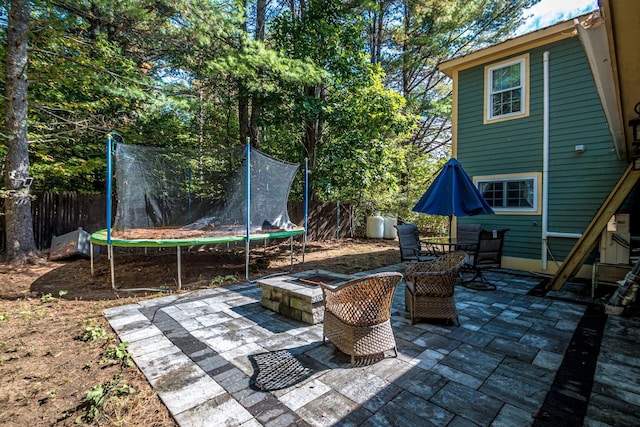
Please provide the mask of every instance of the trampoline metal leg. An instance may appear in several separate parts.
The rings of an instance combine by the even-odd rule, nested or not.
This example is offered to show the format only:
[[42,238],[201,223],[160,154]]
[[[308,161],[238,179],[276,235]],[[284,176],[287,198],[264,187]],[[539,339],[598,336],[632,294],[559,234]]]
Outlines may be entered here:
[[288,271],[292,271],[293,267],[294,251],[294,245],[293,236],[290,236],[290,270]]
[[181,288],[181,247],[177,245],[177,289],[180,290]]
[[90,242],[90,268],[91,276],[94,276],[94,252],[93,243]]
[[[116,287],[115,280],[115,268],[114,245],[107,245],[107,255],[110,262],[110,272],[112,289],[115,291],[148,291],[161,292],[166,291],[166,289],[158,288],[129,288],[121,289]],[[181,256],[180,247],[177,247],[178,267],[178,278],[177,289],[180,290],[182,285],[181,280]]]
[[306,228],[305,228],[303,236],[302,247],[302,261],[303,265],[305,261],[305,257],[307,238],[307,232]]
[[245,277],[247,282],[250,282],[249,270],[250,254],[250,243],[249,239],[246,239],[245,248]]
[[117,291],[118,290],[115,285],[115,275],[114,260],[114,256],[113,245],[110,245],[106,248],[108,248],[108,252],[110,261],[110,267],[111,277],[112,289]]

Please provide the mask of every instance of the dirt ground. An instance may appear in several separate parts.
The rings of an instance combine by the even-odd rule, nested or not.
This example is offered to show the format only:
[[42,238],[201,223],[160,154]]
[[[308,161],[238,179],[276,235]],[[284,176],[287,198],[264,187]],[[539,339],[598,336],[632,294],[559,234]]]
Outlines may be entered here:
[[[135,365],[130,366],[126,343],[120,343],[102,314],[104,309],[162,295],[156,291],[114,291],[111,286],[109,260],[103,255],[96,258],[92,277],[89,259],[79,258],[15,268],[0,263],[0,424],[6,426],[100,425],[109,426],[176,426],[175,422]],[[400,259],[396,241],[351,239],[307,244],[303,263],[300,243],[296,244],[293,271],[321,269],[347,274],[398,263]],[[221,286],[245,281],[245,258],[243,249],[197,248],[182,253],[182,293],[201,288]],[[150,250],[144,251],[117,250],[114,258],[117,289],[154,288],[175,292],[177,267],[175,250]],[[288,243],[277,246],[253,248],[250,266],[250,279],[290,269],[290,247]]]

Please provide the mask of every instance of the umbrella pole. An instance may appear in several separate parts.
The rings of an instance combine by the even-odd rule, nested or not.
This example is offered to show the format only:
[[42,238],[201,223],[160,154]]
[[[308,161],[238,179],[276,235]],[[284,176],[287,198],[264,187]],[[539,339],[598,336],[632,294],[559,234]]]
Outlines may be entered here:
[[449,215],[449,243],[451,246],[452,240],[452,215]]

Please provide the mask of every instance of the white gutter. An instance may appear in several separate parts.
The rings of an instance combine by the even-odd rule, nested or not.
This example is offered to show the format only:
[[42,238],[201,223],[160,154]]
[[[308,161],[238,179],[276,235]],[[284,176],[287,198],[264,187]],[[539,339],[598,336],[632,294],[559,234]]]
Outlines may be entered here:
[[548,188],[549,178],[549,153],[550,149],[549,126],[550,121],[549,106],[549,100],[550,96],[549,89],[550,82],[549,75],[549,65],[550,51],[545,51],[543,55],[543,159],[542,182],[542,222],[541,245],[541,253],[542,271],[547,270],[548,264],[548,238],[550,237],[578,239],[583,236],[579,233],[574,233],[552,232],[548,230],[548,202],[549,192]]
[[549,73],[549,63],[550,51],[545,51],[543,55],[543,159],[542,182],[542,223],[541,246],[541,258],[542,264],[541,266],[543,271],[547,270],[548,239],[548,186],[549,164]]

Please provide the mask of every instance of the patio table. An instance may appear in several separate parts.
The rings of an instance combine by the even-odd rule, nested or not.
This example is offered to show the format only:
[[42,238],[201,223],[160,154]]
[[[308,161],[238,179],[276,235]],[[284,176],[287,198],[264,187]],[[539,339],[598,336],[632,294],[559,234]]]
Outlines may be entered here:
[[458,241],[456,238],[442,237],[432,237],[430,238],[420,238],[421,242],[425,245],[426,250],[430,252],[435,256],[438,256],[456,250],[466,250],[463,248],[469,248],[478,244],[474,242],[462,240]]

